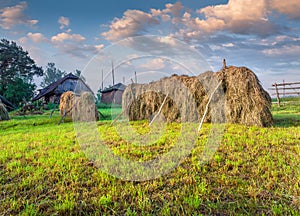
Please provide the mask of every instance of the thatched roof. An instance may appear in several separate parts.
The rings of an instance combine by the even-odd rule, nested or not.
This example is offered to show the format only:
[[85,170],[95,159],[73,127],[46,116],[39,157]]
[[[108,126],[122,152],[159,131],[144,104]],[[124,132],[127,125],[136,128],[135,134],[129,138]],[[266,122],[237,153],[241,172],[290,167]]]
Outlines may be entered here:
[[105,88],[105,89],[101,91],[101,93],[105,93],[119,90],[122,91],[124,91],[126,87],[127,86],[121,83],[117,83],[119,84],[116,84],[108,88]]
[[[34,101],[38,100],[43,97],[47,95],[52,93],[56,88],[67,80],[71,79],[72,80],[81,80],[83,84],[85,82],[77,76],[71,73],[69,73],[69,74],[53,83],[43,89],[41,89],[39,94],[32,99],[32,101]],[[92,90],[86,85],[86,86],[92,93]]]
[[4,96],[0,95],[0,99],[4,105],[5,105],[8,110],[12,110],[16,109],[16,108],[11,102],[7,100]]
[[[224,67],[220,72],[209,72],[202,74],[197,77],[179,76],[174,75],[149,84],[132,84],[127,87],[123,95],[123,104],[124,113],[132,120],[151,119],[158,110],[166,97],[166,101],[161,112],[166,121],[198,121],[202,118],[212,92],[214,92],[213,99],[210,104],[208,113],[205,119],[206,122],[221,122],[236,123],[248,125],[269,126],[273,124],[273,120],[271,112],[271,99],[268,93],[262,87],[257,77],[252,71],[245,67]],[[216,92],[213,90],[219,85]]]

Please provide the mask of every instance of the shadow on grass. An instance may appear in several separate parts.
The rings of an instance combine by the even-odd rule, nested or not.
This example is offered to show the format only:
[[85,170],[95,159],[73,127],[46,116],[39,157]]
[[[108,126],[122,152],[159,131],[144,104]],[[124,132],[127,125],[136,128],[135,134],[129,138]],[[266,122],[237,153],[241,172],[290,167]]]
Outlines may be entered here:
[[296,127],[300,126],[300,115],[292,114],[278,114],[273,116],[274,118],[274,126],[277,127]]

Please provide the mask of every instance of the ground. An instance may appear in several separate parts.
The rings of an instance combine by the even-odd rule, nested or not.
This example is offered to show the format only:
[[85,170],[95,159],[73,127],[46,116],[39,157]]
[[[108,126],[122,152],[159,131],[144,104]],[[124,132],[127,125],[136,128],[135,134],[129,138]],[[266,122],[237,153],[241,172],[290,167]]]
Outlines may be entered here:
[[[263,215],[299,215],[300,205],[300,108],[299,102],[288,101],[279,109],[275,103],[272,110],[275,120],[275,125],[269,128],[251,127],[227,123],[221,144],[208,162],[200,164],[200,156],[207,139],[211,125],[205,124],[200,133],[191,154],[181,162],[177,168],[168,174],[153,180],[139,182],[122,180],[108,174],[97,168],[92,160],[88,158],[81,148],[76,138],[73,123],[69,120],[58,126],[59,118],[58,113],[49,119],[49,112],[38,116],[16,117],[12,116],[12,120],[0,123],[0,215],[13,215],[17,214],[30,215],[68,214],[123,215],[193,215],[230,215],[234,214]],[[120,137],[115,125],[111,125],[111,120],[97,122],[97,129],[103,134],[103,138],[114,153],[123,157],[133,160],[149,160],[169,151],[176,143],[181,126],[176,123],[168,124],[163,135],[150,146],[140,146],[132,145]],[[148,122],[144,121],[130,123],[139,134],[145,134],[149,132]],[[100,110],[109,120],[110,109]],[[112,111],[114,117],[121,110],[117,109]]]

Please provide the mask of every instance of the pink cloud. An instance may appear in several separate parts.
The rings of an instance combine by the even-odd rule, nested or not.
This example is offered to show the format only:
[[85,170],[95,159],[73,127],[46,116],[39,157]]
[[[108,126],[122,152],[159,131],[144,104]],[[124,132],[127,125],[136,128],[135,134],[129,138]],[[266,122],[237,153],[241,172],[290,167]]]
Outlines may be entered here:
[[39,33],[33,33],[29,32],[27,35],[28,38],[32,41],[36,43],[47,42],[48,40],[43,34]]
[[4,29],[11,29],[13,26],[18,25],[25,25],[32,26],[38,23],[38,20],[33,20],[24,15],[23,12],[27,7],[27,3],[25,2],[20,2],[20,3],[16,5],[11,7],[7,7],[0,10],[0,26]]
[[300,55],[300,46],[298,45],[286,45],[284,46],[279,48],[275,48],[267,49],[262,51],[265,55],[272,56],[285,56],[290,55],[295,56]]
[[63,32],[64,33],[60,33],[52,37],[51,40],[54,43],[61,43],[67,40],[70,41],[81,42],[85,40],[86,38],[79,34],[71,34]]
[[155,58],[157,59],[153,59],[149,61],[142,65],[140,65],[141,68],[151,70],[159,70],[164,68],[165,66],[164,60],[160,58]]
[[299,0],[273,0],[269,2],[271,8],[277,10],[279,13],[286,14],[289,18],[294,19],[300,19],[300,5]]
[[201,20],[195,20],[195,24],[202,30],[208,32],[212,32],[222,30],[226,30],[230,31],[234,33],[246,33],[269,34],[272,29],[272,25],[269,23],[267,16],[267,5],[265,0],[257,0],[254,4],[253,0],[229,0],[228,4],[213,6],[206,7],[197,11],[199,12],[197,13],[204,14],[205,19]]
[[69,27],[70,23],[70,22],[69,18],[62,16],[61,16],[58,21],[59,25],[60,23],[60,28],[61,30]]
[[121,19],[117,18],[115,18],[112,22],[110,26],[110,30],[101,34],[108,40],[110,40],[115,41],[124,38],[137,35],[138,33],[146,31],[147,27],[159,24],[159,21],[152,15],[139,10],[127,10],[124,14],[124,15]]

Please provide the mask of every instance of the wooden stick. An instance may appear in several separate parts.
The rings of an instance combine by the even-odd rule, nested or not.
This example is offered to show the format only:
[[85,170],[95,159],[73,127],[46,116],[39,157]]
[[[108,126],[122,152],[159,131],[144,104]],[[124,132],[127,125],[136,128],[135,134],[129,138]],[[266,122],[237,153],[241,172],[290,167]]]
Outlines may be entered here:
[[123,115],[124,111],[124,109],[114,120],[110,125],[111,126]]
[[276,95],[278,104],[278,108],[280,108],[280,98],[277,86],[276,82],[274,85],[275,85]]
[[292,83],[283,83],[285,84],[281,83],[282,84],[276,84],[276,83],[271,86],[275,87],[275,84],[278,86],[293,85],[295,85],[300,84],[300,82],[296,82]]
[[[297,94],[300,95],[300,92],[286,92],[285,95],[293,95]],[[280,94],[278,95],[284,94],[281,92],[277,92]],[[276,93],[272,93],[272,95],[276,95]]]
[[105,118],[105,116],[98,110],[97,110],[100,115],[104,120]]
[[198,132],[201,130],[204,120],[208,112],[208,110],[209,106],[214,94],[215,94],[216,91],[222,83],[222,79],[212,93],[206,106],[206,108],[200,123],[198,128]]
[[56,108],[55,108],[51,111],[49,119],[50,117],[51,119],[54,112],[55,112]]
[[160,113],[164,105],[169,94],[167,94],[163,101],[162,106],[161,104],[160,108],[158,112],[154,117],[150,123],[149,126],[151,126],[154,121]]
[[78,102],[79,104],[79,99],[68,111],[64,110],[64,113],[61,119],[58,124],[59,125],[63,122],[69,112],[71,112],[76,105],[77,107]]
[[[277,88],[279,90],[293,90],[300,89],[300,87],[290,87],[286,88]],[[276,90],[276,88],[272,88],[268,88],[268,90]]]

